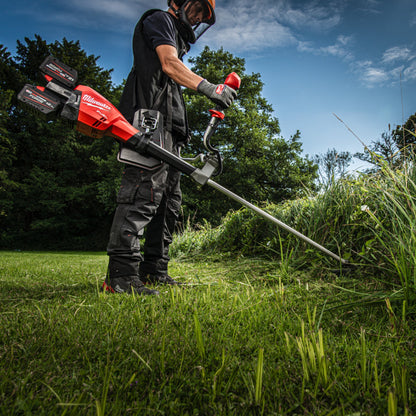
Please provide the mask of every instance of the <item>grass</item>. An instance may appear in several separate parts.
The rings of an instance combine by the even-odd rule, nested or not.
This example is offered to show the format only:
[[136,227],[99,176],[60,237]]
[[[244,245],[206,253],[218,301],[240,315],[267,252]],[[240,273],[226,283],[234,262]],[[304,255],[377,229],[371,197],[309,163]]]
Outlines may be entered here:
[[181,281],[194,284],[187,288],[162,288],[160,297],[133,297],[99,293],[99,288],[105,275],[107,257],[101,253],[64,253],[0,252],[0,414],[9,415],[336,415],[415,415],[415,321],[387,302],[369,306],[337,308],[350,300],[349,288],[355,292],[367,292],[373,286],[359,276],[336,276],[328,271],[318,276],[293,268],[285,262],[233,255],[175,258],[170,271]]
[[[301,232],[354,265],[354,274],[374,285],[371,295],[366,290],[362,295],[353,289],[349,291],[353,302],[364,303],[384,302],[387,297],[396,308],[398,304],[405,315],[414,317],[416,312],[416,165],[412,162],[405,163],[399,168],[393,168],[379,158],[379,170],[375,173],[343,178],[332,182],[320,193],[305,198],[287,201],[279,204],[268,204],[263,208],[272,215]],[[336,267],[333,259],[319,252],[289,233],[282,230],[247,209],[241,209],[235,212],[229,212],[219,227],[213,228],[208,224],[203,224],[197,233],[188,227],[174,243],[174,253],[179,258],[194,253],[214,253],[218,256],[231,252],[249,256],[255,255],[280,260],[282,274],[285,269],[307,270],[319,277],[326,270]]]

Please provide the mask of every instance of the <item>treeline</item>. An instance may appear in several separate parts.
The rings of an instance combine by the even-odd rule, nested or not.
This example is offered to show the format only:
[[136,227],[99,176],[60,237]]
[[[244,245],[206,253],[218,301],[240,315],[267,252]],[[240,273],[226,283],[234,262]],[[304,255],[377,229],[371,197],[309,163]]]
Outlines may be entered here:
[[60,119],[50,122],[17,101],[17,94],[26,82],[45,86],[45,81],[37,68],[50,53],[79,71],[79,81],[96,89],[111,100],[117,100],[120,88],[112,85],[111,72],[98,66],[96,57],[86,54],[77,42],[64,41],[48,44],[37,35],[34,40],[25,39],[25,43],[17,42],[17,55],[13,58],[3,46],[0,50],[1,115],[0,158],[1,186],[0,191],[0,244],[2,248],[46,248],[50,249],[101,248],[111,220],[106,202],[108,198],[105,192],[112,192],[111,187],[107,187],[108,182],[116,179],[114,169],[108,169],[104,163],[110,163],[109,155],[115,153],[115,144],[109,141],[94,140],[76,133],[72,126]]
[[[92,87],[117,105],[123,85],[114,85],[111,79],[111,70],[100,68],[97,57],[85,53],[78,41],[63,40],[48,43],[36,34],[34,39],[25,38],[23,42],[17,41],[16,55],[12,56],[5,46],[0,45],[0,249],[105,249],[114,209],[122,165],[115,160],[119,145],[114,141],[88,138],[75,131],[71,125],[60,119],[52,121],[44,119],[17,101],[17,94],[25,83],[44,85],[44,79],[37,68],[48,55],[52,55],[78,71],[79,83]],[[287,140],[281,137],[278,120],[272,116],[273,109],[262,96],[263,84],[259,74],[245,74],[245,61],[221,49],[216,51],[206,48],[200,55],[190,60],[193,70],[212,82],[221,83],[229,73],[234,71],[241,75],[242,83],[237,102],[229,110],[213,141],[223,154],[225,169],[218,182],[251,201],[275,203],[302,195],[306,188],[313,189],[317,173],[317,164],[303,156],[299,132]],[[183,217],[196,223],[206,221],[216,226],[229,209],[239,207],[234,202],[206,187],[200,188],[190,178],[183,177]],[[186,89],[185,95],[193,137],[184,155],[196,154],[202,151],[202,139],[209,117],[207,110],[213,106],[206,98]]]

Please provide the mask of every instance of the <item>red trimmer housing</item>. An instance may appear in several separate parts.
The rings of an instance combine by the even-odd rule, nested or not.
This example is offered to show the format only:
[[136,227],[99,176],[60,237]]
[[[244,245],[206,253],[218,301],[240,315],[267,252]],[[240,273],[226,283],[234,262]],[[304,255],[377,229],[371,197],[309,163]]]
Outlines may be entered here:
[[[152,110],[144,110],[145,117],[137,128],[133,127],[113,105],[107,99],[91,88],[83,85],[76,86],[78,76],[77,71],[60,62],[53,57],[48,57],[42,64],[40,68],[48,82],[46,87],[26,85],[18,95],[19,99],[47,115],[55,113],[76,123],[76,127],[78,131],[90,137],[99,138],[106,136],[112,137],[142,155],[149,156],[155,160],[154,166],[160,165],[161,161],[165,162],[186,174],[193,176],[197,183],[205,184],[214,170],[211,166],[205,173],[203,169],[198,169],[164,149],[159,141],[154,139],[155,135],[160,133],[162,125],[160,118],[160,113]],[[240,83],[238,75],[234,73],[228,76],[226,82],[230,82],[230,86],[235,87]],[[222,113],[217,109],[213,115],[212,119],[219,120],[217,112]],[[213,159],[208,164],[213,165]]]
[[78,76],[77,71],[49,56],[40,67],[48,83],[45,87],[26,85],[18,95],[19,100],[27,103],[47,115],[58,112],[63,117],[75,122],[78,131],[90,137],[99,138],[109,136],[125,142],[138,132],[107,99],[91,88],[81,85],[76,86]]

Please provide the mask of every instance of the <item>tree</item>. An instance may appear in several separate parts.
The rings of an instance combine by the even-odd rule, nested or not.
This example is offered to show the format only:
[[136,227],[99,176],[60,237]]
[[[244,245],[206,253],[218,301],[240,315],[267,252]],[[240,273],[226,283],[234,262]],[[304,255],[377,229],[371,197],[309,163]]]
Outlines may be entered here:
[[[277,118],[272,116],[273,110],[262,95],[263,84],[259,74],[245,74],[245,60],[221,49],[214,51],[206,47],[199,56],[189,59],[193,71],[214,83],[222,83],[230,72],[237,72],[241,77],[242,81],[237,100],[232,107],[226,110],[226,116],[212,140],[213,144],[219,148],[224,158],[224,171],[218,180],[221,184],[250,201],[263,202],[276,202],[301,195],[306,187],[313,187],[317,168],[312,161],[301,156],[302,148],[299,131],[287,141],[280,136],[280,128]],[[238,204],[208,187],[200,188],[186,178],[183,182],[184,196],[184,213],[198,220],[205,219],[211,222],[218,223],[223,215],[231,208],[239,208]],[[192,131],[192,141],[186,150],[186,154],[197,154],[203,151],[202,138],[210,117],[207,110],[213,106],[207,99],[194,91],[186,90],[185,96],[188,107],[189,121]]]
[[[10,54],[4,46],[0,44],[0,220],[5,217],[12,206],[12,202],[9,197],[9,193],[12,189],[16,189],[17,185],[9,178],[9,171],[15,159],[15,144],[12,135],[8,132],[9,115],[8,111],[12,104],[13,94],[13,85],[10,85],[10,81],[15,82],[18,78],[17,72],[13,66],[13,62]],[[0,230],[0,238],[4,231]]]
[[322,186],[328,186],[332,184],[335,180],[344,176],[350,163],[352,159],[352,155],[348,152],[343,151],[339,152],[335,149],[328,149],[325,154],[316,155],[314,158],[315,163],[319,166],[320,181]]
[[396,126],[396,128],[387,132],[382,133],[381,138],[372,142],[372,143],[364,152],[353,155],[361,160],[363,160],[374,165],[373,171],[379,169],[379,159],[380,159],[388,163],[390,167],[395,168],[403,166],[407,161],[414,161],[416,154],[416,138],[415,134],[416,130],[416,114],[410,116],[403,126]]
[[[47,43],[37,34],[34,40],[25,38],[25,43],[17,42],[17,56],[13,59],[2,53],[2,66],[8,70],[0,75],[2,88],[13,91],[14,95],[7,109],[7,118],[5,127],[9,138],[13,138],[13,159],[7,168],[8,180],[16,185],[8,188],[2,197],[9,201],[0,219],[1,236],[0,245],[4,247],[35,248],[103,248],[108,235],[111,218],[100,198],[100,186],[105,179],[96,168],[98,162],[107,159],[110,154],[114,155],[117,145],[111,140],[97,140],[78,134],[68,122],[58,118],[53,123],[41,118],[39,113],[32,114],[27,107],[17,102],[16,95],[25,83],[45,83],[38,68],[41,62],[50,54],[78,70],[80,83],[90,85],[111,100],[116,101],[118,89],[113,87],[111,81],[111,71],[103,69],[97,65],[98,58],[91,55],[87,55],[78,42],[69,41],[64,38],[62,42]],[[14,70],[18,75],[15,79],[6,75]]]
[[405,160],[409,158],[412,160],[414,160],[416,153],[416,135],[415,137],[416,129],[416,113],[410,116],[409,118],[403,126],[397,126],[392,135],[394,141],[397,145],[398,150],[399,149],[402,160]]

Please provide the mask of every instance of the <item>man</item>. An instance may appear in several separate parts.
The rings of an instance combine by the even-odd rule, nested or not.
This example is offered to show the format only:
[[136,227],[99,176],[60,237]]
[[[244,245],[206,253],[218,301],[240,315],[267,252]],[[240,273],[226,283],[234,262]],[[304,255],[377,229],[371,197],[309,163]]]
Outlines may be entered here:
[[[174,154],[178,155],[181,147],[189,141],[189,131],[185,106],[181,90],[181,86],[203,93],[217,105],[226,108],[231,105],[236,95],[235,91],[227,86],[214,85],[191,71],[183,64],[182,59],[192,44],[211,26],[215,23],[215,0],[168,0],[169,11],[151,10],[145,13],[136,26],[133,39],[134,65],[128,77],[119,108],[128,121],[134,125],[138,123],[141,109],[159,110],[164,116],[164,146]],[[164,164],[150,171],[130,164],[125,167],[117,200],[118,204],[114,218],[107,250],[109,257],[107,277],[102,288],[113,293],[158,294],[157,290],[147,288],[144,284],[179,284],[168,275],[168,251],[181,203],[180,172]],[[145,241],[142,257],[139,240],[145,230]]]

